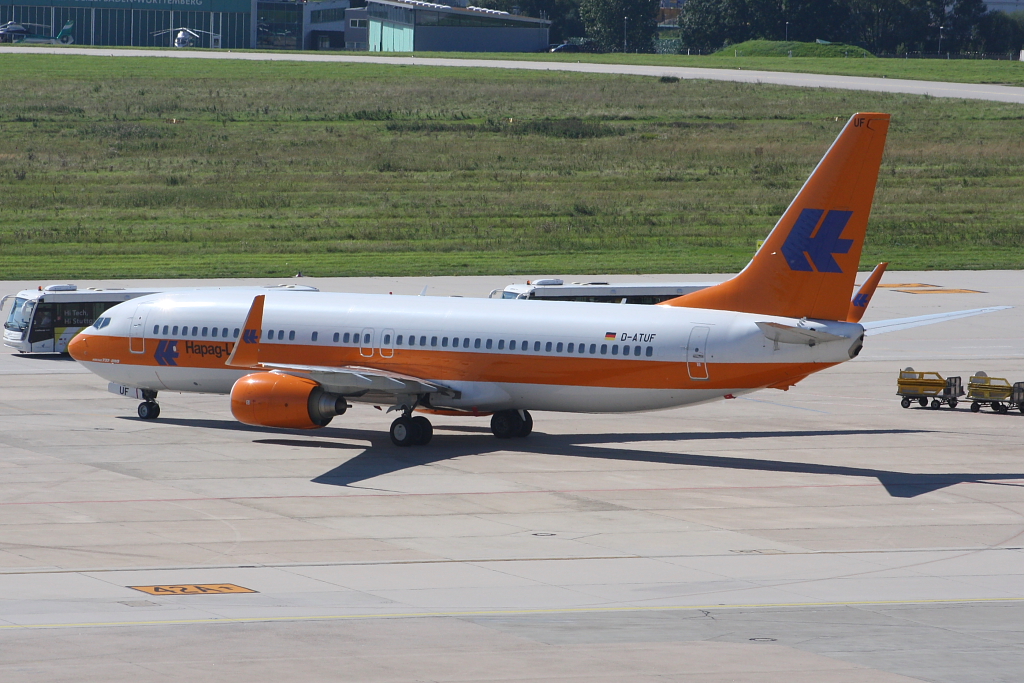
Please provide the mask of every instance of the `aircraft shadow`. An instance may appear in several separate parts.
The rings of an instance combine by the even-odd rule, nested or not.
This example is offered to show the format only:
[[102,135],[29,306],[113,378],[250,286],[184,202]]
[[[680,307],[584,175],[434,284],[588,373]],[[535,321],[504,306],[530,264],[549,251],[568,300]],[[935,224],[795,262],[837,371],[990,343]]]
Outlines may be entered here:
[[[932,432],[924,429],[861,429],[664,433],[619,433],[556,435],[536,432],[527,439],[497,440],[484,427],[448,425],[436,426],[433,440],[428,447],[399,448],[393,445],[385,431],[328,427],[318,431],[315,439],[306,431],[256,427],[226,420],[183,418],[160,418],[160,423],[199,428],[241,431],[272,437],[254,439],[253,443],[334,451],[362,451],[336,467],[314,478],[312,482],[326,485],[350,487],[374,478],[416,467],[428,466],[470,455],[476,456],[509,450],[541,455],[557,455],[608,460],[753,471],[855,477],[878,480],[893,498],[910,498],[961,483],[982,483],[1013,486],[1011,480],[1024,480],[1024,473],[912,473],[881,469],[741,457],[662,452],[609,445],[667,441],[682,444],[688,442],[733,439],[767,439],[872,435],[906,435]],[[359,440],[364,444],[349,444],[334,439]]]

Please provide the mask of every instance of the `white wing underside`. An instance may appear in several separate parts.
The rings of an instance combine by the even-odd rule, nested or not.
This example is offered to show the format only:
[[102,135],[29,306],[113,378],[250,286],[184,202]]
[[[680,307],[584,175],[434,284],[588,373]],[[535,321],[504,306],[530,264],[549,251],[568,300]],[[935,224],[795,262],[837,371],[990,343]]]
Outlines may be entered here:
[[866,335],[873,335],[899,331],[956,319],[969,317],[1012,308],[1012,306],[997,306],[944,313],[924,315],[920,316],[862,323]]
[[317,382],[329,391],[341,394],[369,391],[398,395],[414,395],[434,393],[449,395],[456,393],[451,389],[440,384],[418,378],[382,370],[356,366],[333,367],[268,363],[259,363],[262,367],[275,371],[306,376]]

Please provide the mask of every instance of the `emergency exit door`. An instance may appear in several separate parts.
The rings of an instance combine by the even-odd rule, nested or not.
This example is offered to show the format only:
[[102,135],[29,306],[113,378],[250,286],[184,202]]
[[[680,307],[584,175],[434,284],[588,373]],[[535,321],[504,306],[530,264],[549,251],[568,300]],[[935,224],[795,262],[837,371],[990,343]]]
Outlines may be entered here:
[[705,326],[696,326],[691,331],[687,348],[687,367],[690,378],[696,380],[709,380],[709,375],[707,363],[707,344],[710,328]]

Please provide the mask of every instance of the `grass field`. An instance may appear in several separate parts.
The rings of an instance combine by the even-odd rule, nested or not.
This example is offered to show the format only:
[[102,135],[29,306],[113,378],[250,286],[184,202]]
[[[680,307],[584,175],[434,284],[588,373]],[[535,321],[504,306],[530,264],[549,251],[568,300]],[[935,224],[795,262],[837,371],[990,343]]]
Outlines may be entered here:
[[851,113],[858,110],[890,111],[894,117],[863,266],[885,259],[895,268],[1024,268],[1021,180],[1024,176],[1024,111],[1013,105],[905,96],[619,76],[420,67],[3,55],[3,73],[15,73],[0,104],[0,279],[170,276],[379,275],[586,272],[730,272],[743,266]]

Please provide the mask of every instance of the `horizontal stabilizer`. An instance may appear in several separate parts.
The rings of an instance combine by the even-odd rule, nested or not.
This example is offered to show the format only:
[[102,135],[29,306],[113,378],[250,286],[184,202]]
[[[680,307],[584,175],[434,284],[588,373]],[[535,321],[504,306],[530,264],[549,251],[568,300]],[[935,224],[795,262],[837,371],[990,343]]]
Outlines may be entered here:
[[866,335],[873,335],[886,333],[958,319],[1012,308],[1012,306],[999,306],[919,316],[862,323]]
[[850,341],[848,337],[822,332],[812,328],[797,327],[769,322],[757,322],[756,324],[768,339],[776,343],[799,344],[813,346],[820,343],[843,340]]

